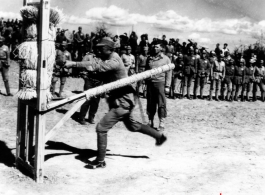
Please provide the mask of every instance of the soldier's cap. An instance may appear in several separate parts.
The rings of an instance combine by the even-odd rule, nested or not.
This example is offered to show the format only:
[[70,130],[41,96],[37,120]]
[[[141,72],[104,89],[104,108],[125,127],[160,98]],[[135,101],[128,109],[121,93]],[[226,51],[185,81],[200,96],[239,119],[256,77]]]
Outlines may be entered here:
[[145,51],[148,51],[148,47],[143,47],[144,52]]
[[102,39],[96,46],[100,47],[101,46],[108,46],[112,48],[114,48],[115,44],[113,40],[112,42],[112,39],[109,37],[106,37],[102,38]]
[[63,42],[59,45],[63,46],[67,46],[69,44],[65,41],[61,41]]
[[216,54],[214,51],[211,51],[212,56],[213,55],[217,55]]
[[4,42],[5,40],[5,38],[1,36],[0,37],[0,42]]
[[202,54],[207,54],[206,50],[204,50],[203,49]]

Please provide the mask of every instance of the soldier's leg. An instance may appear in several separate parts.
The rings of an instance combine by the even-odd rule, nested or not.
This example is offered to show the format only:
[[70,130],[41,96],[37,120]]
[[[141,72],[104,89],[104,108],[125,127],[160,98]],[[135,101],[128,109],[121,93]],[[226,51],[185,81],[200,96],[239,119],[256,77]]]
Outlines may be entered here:
[[55,92],[56,84],[59,79],[59,77],[55,76],[52,77],[51,87],[51,91],[52,95],[55,95]]
[[212,95],[214,88],[215,83],[215,79],[212,79],[210,85],[210,89],[209,98],[210,102],[212,99]]
[[238,101],[238,97],[240,86],[240,84],[236,84],[236,88],[235,97],[235,101]]
[[197,99],[197,93],[200,82],[200,77],[196,76],[194,84],[194,88],[193,97],[195,99]]
[[157,94],[155,94],[154,83],[150,83],[152,82],[148,83],[147,88],[147,112],[149,120],[149,125],[153,127],[154,125],[154,123],[153,122],[156,111],[157,103]]
[[156,84],[155,82],[156,95],[157,93],[158,101],[158,115],[160,122],[159,120],[159,125],[158,129],[160,130],[164,130],[164,125],[165,119],[167,116],[166,102],[166,98],[164,90],[165,83],[163,82],[157,82]]
[[191,99],[190,95],[190,91],[192,79],[192,76],[190,75],[188,76],[187,85],[187,98],[190,99]]
[[162,145],[166,140],[166,138],[161,131],[158,131],[151,127],[147,125],[142,124],[135,120],[131,112],[127,117],[125,117],[123,121],[127,129],[132,132],[138,132],[144,134],[145,134],[156,139],[156,145]]
[[176,97],[178,92],[177,89],[178,77],[176,76],[174,76],[173,87],[173,93],[174,99]]
[[253,101],[256,101],[257,99],[256,95],[257,91],[257,88],[259,84],[256,82],[254,82],[253,87],[253,99],[252,97]]
[[62,97],[62,93],[66,82],[66,77],[60,77],[60,84],[59,97]]
[[184,97],[186,95],[187,83],[188,77],[187,76],[183,76],[182,83],[182,96]]
[[222,100],[225,100],[226,86],[228,85],[224,82],[226,81],[221,81],[221,96]]
[[9,81],[9,77],[8,73],[9,69],[8,67],[2,67],[2,75],[6,91],[7,96],[12,96],[11,92],[10,91]]
[[126,111],[123,109],[119,107],[117,108],[112,108],[100,121],[97,125],[96,127],[97,137],[97,149],[98,149],[97,153],[97,157],[95,161],[93,161],[86,166],[89,168],[98,168],[102,167],[102,168],[106,166],[105,161],[106,152],[107,146],[107,134],[110,129],[119,121],[124,117],[124,115],[128,113],[128,111]]
[[221,83],[220,85],[221,81],[222,80],[214,80],[216,81],[216,85],[215,96],[216,101],[219,101],[219,91],[220,87]]
[[82,125],[86,125],[87,123],[85,120],[85,118],[90,106],[90,100],[88,100],[81,106],[80,111],[79,117],[79,121]]
[[[232,89],[232,82],[226,84],[227,88],[227,98],[226,96],[227,101],[230,101]],[[233,97],[232,96],[232,98],[233,98]]]
[[94,123],[94,118],[98,109],[100,100],[100,97],[98,96],[91,98],[90,103],[89,115],[88,119],[89,123],[94,124],[95,122]]
[[253,83],[249,82],[247,87],[246,100],[249,101],[249,94],[253,89]]
[[244,83],[242,84],[241,93],[241,101],[245,101],[245,92],[246,92],[248,87],[248,83]]
[[265,100],[265,86],[263,82],[261,80],[260,83],[260,89],[261,97],[261,101],[264,102]]
[[202,77],[204,78],[200,78],[200,98],[203,99],[204,89],[204,87],[207,81],[206,77]]

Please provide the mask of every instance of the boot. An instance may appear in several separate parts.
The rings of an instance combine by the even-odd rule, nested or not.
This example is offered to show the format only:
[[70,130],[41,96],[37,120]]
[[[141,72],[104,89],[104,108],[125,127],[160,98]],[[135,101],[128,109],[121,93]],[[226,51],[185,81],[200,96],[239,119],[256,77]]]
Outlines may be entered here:
[[236,92],[235,95],[235,101],[238,101],[238,92]]
[[187,90],[187,98],[190,99],[191,99],[190,94],[190,87],[188,87]]
[[107,143],[107,133],[97,133],[97,147],[98,149],[97,160],[100,162],[104,161],[106,155]]
[[165,123],[164,125],[165,121],[164,123],[165,119],[166,118],[160,118],[159,127],[158,126],[158,131],[164,131],[165,127]]
[[200,99],[203,99],[203,94],[204,88],[200,88]]
[[96,160],[92,161],[93,162],[88,162],[88,165],[87,163],[86,168],[92,169],[101,168],[105,168],[106,166],[105,160],[104,160],[106,155],[107,141],[107,133],[97,133],[97,142],[98,152]]
[[215,93],[215,97],[216,101],[220,101],[219,98],[218,94],[218,90],[216,90]]
[[241,96],[241,101],[244,102],[245,100],[244,95],[244,91],[242,91]]
[[9,81],[5,81],[4,83],[6,90],[7,97],[8,96],[13,96],[10,92]]
[[226,100],[229,101],[230,101],[231,93],[232,92],[228,91],[227,94]]
[[209,99],[209,101],[212,101],[212,92],[214,91],[210,90]]
[[159,131],[157,131],[149,126],[148,125],[144,125],[142,124],[140,129],[139,131],[140,133],[148,135],[156,139],[156,144],[157,146],[161,146],[167,139],[167,138],[164,134]]
[[194,91],[193,98],[193,99],[197,99],[197,86]]
[[256,101],[257,100],[256,93],[257,92],[253,92],[253,101]]
[[149,119],[148,126],[151,126],[149,127],[154,128],[154,124],[153,119]]

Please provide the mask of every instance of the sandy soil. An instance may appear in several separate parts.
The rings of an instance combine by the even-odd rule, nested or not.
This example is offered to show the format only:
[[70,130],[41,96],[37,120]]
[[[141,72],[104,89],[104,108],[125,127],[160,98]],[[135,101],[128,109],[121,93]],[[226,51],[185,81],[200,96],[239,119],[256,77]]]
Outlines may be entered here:
[[[216,195],[248,194],[259,195],[265,194],[265,144],[265,104],[259,101],[246,103],[238,102],[231,103],[200,100],[168,100],[169,115],[166,121],[166,132],[169,140],[161,147],[155,147],[155,140],[144,135],[127,131],[122,123],[117,124],[109,133],[108,148],[106,161],[108,166],[104,169],[90,170],[85,168],[87,158],[93,159],[96,154],[96,140],[95,125],[81,126],[76,120],[77,112],[46,145],[45,168],[45,179],[43,184],[37,184],[29,177],[14,168],[17,107],[17,99],[0,95],[0,194],[4,195],[74,194],[118,194],[123,195],[148,194],[157,195],[161,194]],[[51,128],[63,115],[71,105],[67,105],[60,109],[49,114],[47,121],[47,130]],[[80,91],[84,82],[80,79],[68,79],[66,89],[68,96],[70,91]],[[14,62],[10,74],[12,91],[15,92],[18,85],[17,78],[18,68]],[[103,98],[95,121],[98,121],[108,109]],[[138,120],[142,121],[138,107],[135,111],[135,115]],[[5,93],[2,80],[0,84],[1,91]],[[141,99],[144,109],[146,104],[145,99]]]

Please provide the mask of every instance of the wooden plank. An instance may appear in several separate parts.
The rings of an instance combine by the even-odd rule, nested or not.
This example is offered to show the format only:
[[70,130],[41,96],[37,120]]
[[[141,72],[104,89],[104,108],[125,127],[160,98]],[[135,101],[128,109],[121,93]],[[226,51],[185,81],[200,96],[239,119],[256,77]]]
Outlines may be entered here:
[[[102,91],[103,92],[109,91],[115,89],[119,88],[147,78],[151,77],[154,75],[160,74],[167,71],[171,70],[176,66],[173,64],[169,64],[150,70],[137,74],[133,75],[129,77],[118,80],[111,83],[106,84],[102,86],[96,87],[83,92],[84,93],[77,94],[59,101],[49,103],[48,105],[47,103],[46,111],[54,109],[56,107],[58,107],[78,99],[85,98],[86,95],[92,95],[90,94],[96,95],[100,95]],[[95,92],[98,92],[99,90],[99,93],[95,94]]]
[[[48,87],[47,86],[47,68],[45,56],[46,49],[45,44],[48,40],[49,22],[50,4],[50,0],[41,0],[40,5],[40,21],[39,26],[38,57],[38,61],[37,84],[37,111],[42,111],[46,109],[47,100],[46,95]],[[35,179],[37,183],[43,183],[44,169],[43,171],[44,157],[44,143],[46,123],[46,117],[44,113],[38,112],[36,118],[36,126],[35,149],[35,168],[36,170]]]
[[49,132],[48,131],[45,137],[45,143],[50,139],[52,138],[50,137],[53,137],[57,130],[70,118],[82,105],[86,100],[87,99],[85,99],[78,101],[63,117]]

